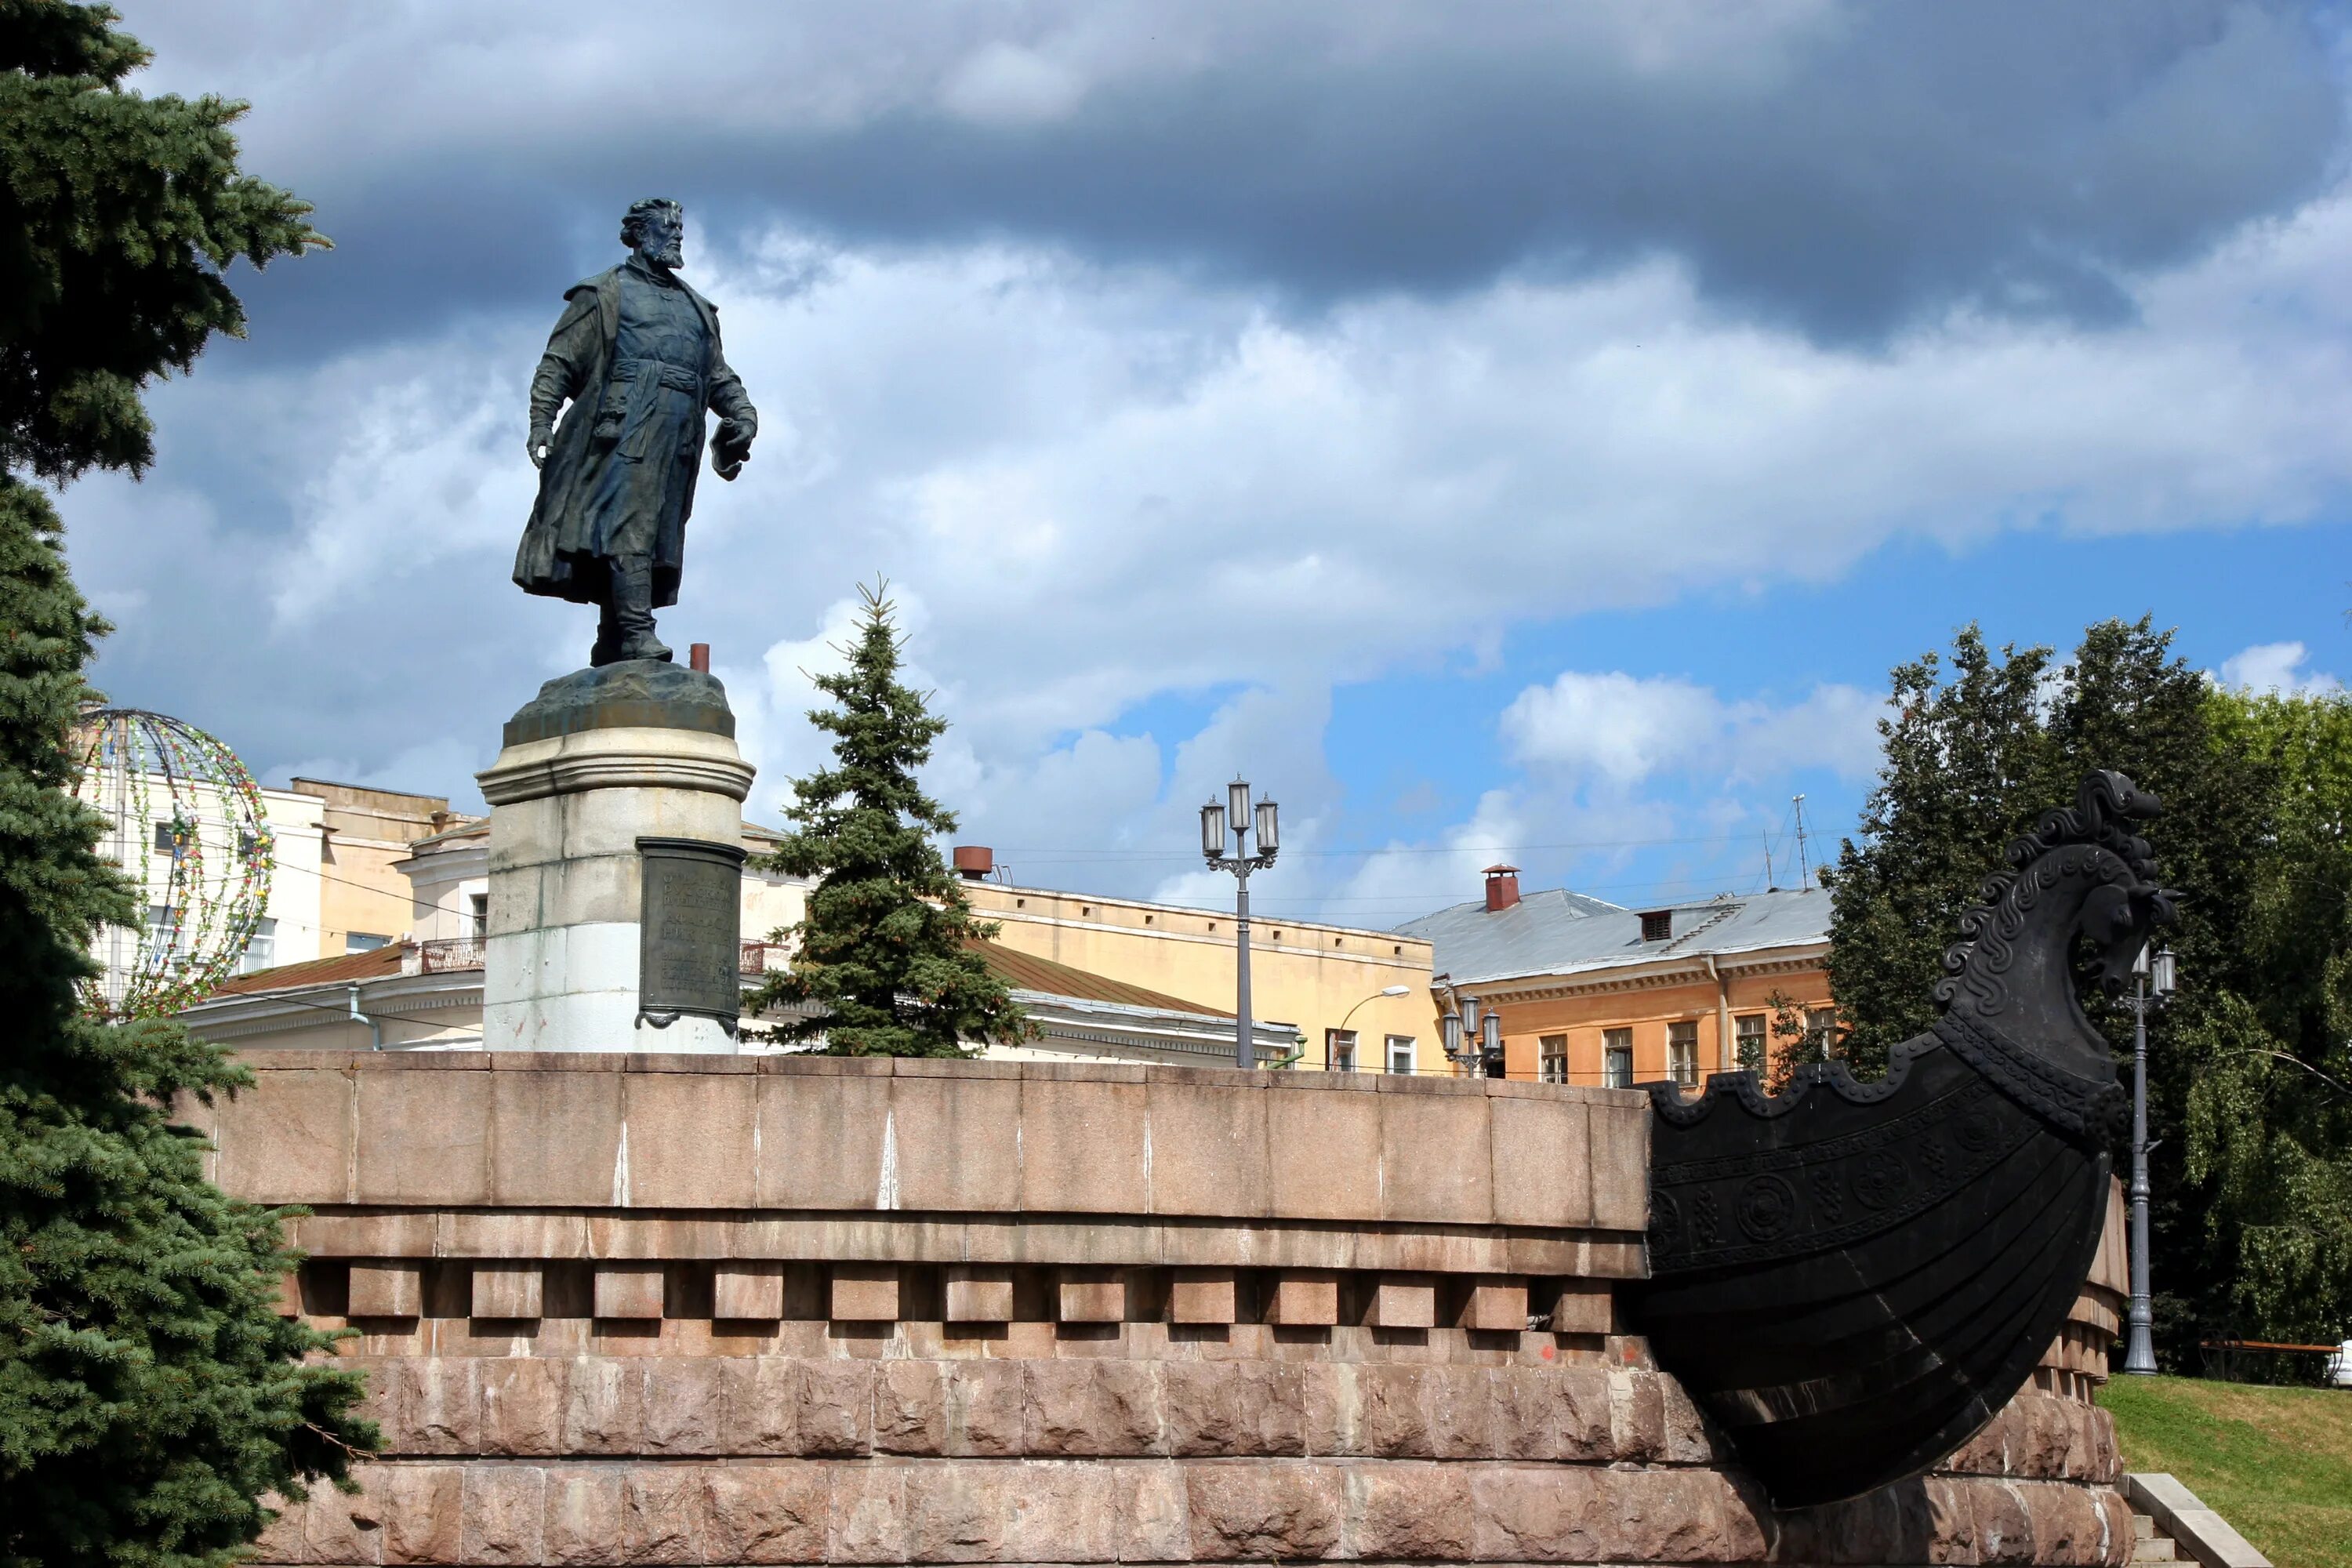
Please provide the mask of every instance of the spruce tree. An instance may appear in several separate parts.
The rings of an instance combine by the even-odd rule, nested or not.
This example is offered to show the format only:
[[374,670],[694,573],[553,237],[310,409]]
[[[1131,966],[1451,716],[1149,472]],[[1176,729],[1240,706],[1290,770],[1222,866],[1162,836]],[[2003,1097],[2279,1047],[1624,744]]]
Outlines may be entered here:
[[999,928],[978,921],[933,840],[955,830],[956,818],[924,793],[916,774],[948,724],[927,710],[925,696],[898,681],[902,645],[883,585],[859,591],[866,605],[845,671],[817,677],[815,684],[836,706],[809,711],[810,721],[834,737],[835,763],[794,783],[793,829],[760,865],[786,874],[815,878],[802,922],[779,935],[797,942],[791,968],[772,976],[753,1001],[759,1010],[787,1003],[815,1011],[776,1026],[783,1039],[822,1039],[832,1055],[963,1058],[971,1041],[1015,1041],[1030,1033],[1024,1015],[974,948]]
[[0,1079],[0,1559],[18,1563],[226,1564],[270,1520],[261,1494],[299,1495],[310,1479],[344,1479],[352,1454],[375,1441],[373,1426],[352,1416],[361,1381],[304,1360],[331,1342],[273,1309],[277,1283],[298,1258],[284,1247],[278,1213],[231,1199],[202,1179],[202,1140],[170,1115],[174,1099],[232,1091],[250,1078],[218,1051],[163,1019],[104,1026],[79,1013],[74,983],[94,970],[88,945],[101,925],[136,921],[135,889],[96,853],[102,820],[72,799],[68,730],[90,692],[82,672],[103,627],[70,582],[55,509],[26,476],[60,480],[95,467],[141,468],[152,454],[140,387],[167,368],[186,368],[211,332],[239,330],[243,319],[218,270],[238,254],[258,262],[315,243],[299,202],[236,173],[230,103],[142,98],[119,85],[146,57],[104,7],[0,0],[0,1014],[9,1030]]

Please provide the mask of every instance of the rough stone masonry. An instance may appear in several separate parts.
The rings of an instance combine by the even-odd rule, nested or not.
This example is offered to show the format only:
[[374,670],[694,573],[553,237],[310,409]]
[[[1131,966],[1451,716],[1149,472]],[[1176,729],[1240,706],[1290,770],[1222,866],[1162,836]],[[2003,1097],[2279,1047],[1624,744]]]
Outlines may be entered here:
[[214,1136],[215,1178],[247,1197],[310,1206],[282,1310],[357,1331],[341,1351],[368,1371],[385,1448],[352,1498],[325,1490],[288,1511],[261,1544],[260,1563],[496,1564],[1364,1562],[1659,1563],[2125,1563],[2132,1542],[2111,1422],[2093,1403],[2121,1285],[2113,1246],[2034,1384],[1938,1472],[1833,1508],[1775,1514],[1616,1313],[1614,1286],[1643,1269],[1648,1109],[1640,1094],[1528,1083],[1108,1066],[767,1058],[254,1052],[259,1087],[192,1120]]

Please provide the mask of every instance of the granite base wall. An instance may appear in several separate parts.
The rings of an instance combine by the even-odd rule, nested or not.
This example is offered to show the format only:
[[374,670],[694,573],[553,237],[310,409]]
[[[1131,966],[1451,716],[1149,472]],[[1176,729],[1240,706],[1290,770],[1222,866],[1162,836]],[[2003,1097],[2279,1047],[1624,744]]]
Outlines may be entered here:
[[[2133,1542],[2112,1424],[2092,1403],[2119,1279],[2108,1256],[2032,1386],[1938,1472],[1836,1507],[1776,1514],[1614,1309],[1615,1282],[1640,1275],[1647,1110],[1636,1095],[1540,1086],[1282,1084],[1280,1075],[1109,1068],[974,1074],[968,1100],[951,1073],[618,1058],[574,1072],[541,1056],[451,1063],[257,1056],[261,1086],[206,1118],[226,1182],[257,1197],[317,1205],[298,1233],[315,1256],[287,1285],[281,1309],[351,1332],[340,1349],[368,1377],[383,1453],[360,1468],[358,1496],[322,1491],[287,1510],[258,1549],[262,1564],[1163,1563],[1249,1562],[2124,1565]],[[1272,1174],[1290,1140],[1324,1156],[1314,1182],[1208,1183],[1236,1154]]]

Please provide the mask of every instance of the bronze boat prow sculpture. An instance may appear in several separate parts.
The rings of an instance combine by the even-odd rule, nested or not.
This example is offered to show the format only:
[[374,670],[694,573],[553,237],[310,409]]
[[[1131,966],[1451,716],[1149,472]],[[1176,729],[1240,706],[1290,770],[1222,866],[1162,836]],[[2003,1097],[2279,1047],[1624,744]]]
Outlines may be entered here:
[[2105,1222],[2110,1184],[2108,1142],[2127,1107],[2108,1046],[2082,1012],[2077,984],[2121,985],[2151,931],[2172,919],[2171,896],[2158,885],[2149,847],[2130,825],[2158,813],[2158,803],[2118,773],[2096,772],[2084,779],[2075,806],[2049,812],[2009,850],[2010,871],[1992,879],[1945,959],[1937,1025],[1895,1049],[1884,1081],[1859,1083],[1838,1063],[1803,1068],[1784,1094],[1767,1097],[1749,1072],[1718,1074],[1687,1101],[1673,1084],[1653,1084],[1651,1277],[1635,1293],[1636,1325],[1782,1509],[1848,1498],[1928,1468],[1965,1442],[2023,1386],[2082,1289]]

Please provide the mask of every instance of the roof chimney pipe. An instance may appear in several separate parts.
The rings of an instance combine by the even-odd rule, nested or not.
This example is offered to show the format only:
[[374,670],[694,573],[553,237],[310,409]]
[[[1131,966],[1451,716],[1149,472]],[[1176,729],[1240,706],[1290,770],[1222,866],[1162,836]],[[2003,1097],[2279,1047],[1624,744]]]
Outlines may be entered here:
[[963,879],[975,881],[986,879],[994,870],[992,848],[982,846],[956,846],[952,851],[952,868]]
[[1517,867],[1498,864],[1485,868],[1485,908],[1489,912],[1496,912],[1516,906],[1520,900]]

